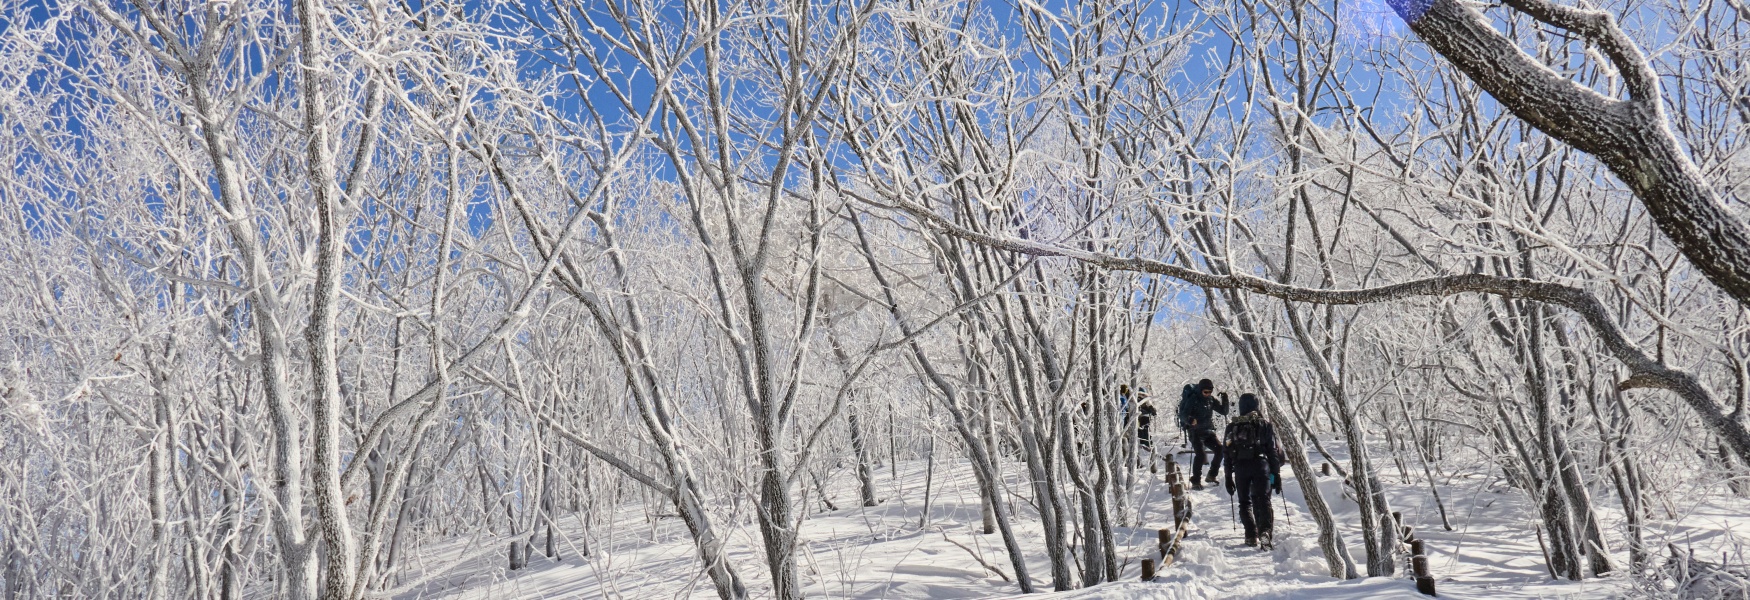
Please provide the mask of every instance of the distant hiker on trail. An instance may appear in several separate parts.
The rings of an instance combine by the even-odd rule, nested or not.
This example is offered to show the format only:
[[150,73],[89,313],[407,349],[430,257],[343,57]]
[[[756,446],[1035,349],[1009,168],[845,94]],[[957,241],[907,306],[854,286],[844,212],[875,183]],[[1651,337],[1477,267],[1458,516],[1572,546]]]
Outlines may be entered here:
[[[1192,486],[1194,490],[1204,489],[1203,469],[1206,463],[1210,466],[1207,482],[1212,484],[1216,482],[1223,462],[1223,452],[1220,441],[1215,432],[1214,413],[1229,414],[1229,406],[1224,394],[1219,402],[1213,395],[1213,381],[1204,378],[1195,387],[1186,385],[1178,410],[1179,426],[1185,431],[1194,452]],[[1206,462],[1207,453],[1213,453],[1213,462]]]
[[1149,430],[1153,418],[1157,413],[1153,403],[1150,399],[1146,387],[1139,386],[1133,395],[1129,385],[1121,384],[1119,388],[1120,420],[1124,423],[1129,421],[1132,404],[1136,405],[1137,414],[1136,427],[1136,438],[1141,447],[1152,448]]
[[1273,547],[1273,514],[1270,501],[1270,492],[1281,494],[1280,467],[1283,461],[1283,454],[1278,446],[1273,425],[1263,417],[1259,401],[1252,393],[1242,394],[1238,404],[1240,415],[1232,419],[1227,427],[1225,436],[1230,470],[1225,483],[1228,494],[1237,496],[1239,516],[1244,528],[1246,545],[1267,549]]
[[1150,429],[1153,419],[1157,414],[1157,409],[1146,391],[1138,391],[1138,410],[1137,435],[1140,445],[1144,448],[1152,448],[1152,441],[1150,435]]

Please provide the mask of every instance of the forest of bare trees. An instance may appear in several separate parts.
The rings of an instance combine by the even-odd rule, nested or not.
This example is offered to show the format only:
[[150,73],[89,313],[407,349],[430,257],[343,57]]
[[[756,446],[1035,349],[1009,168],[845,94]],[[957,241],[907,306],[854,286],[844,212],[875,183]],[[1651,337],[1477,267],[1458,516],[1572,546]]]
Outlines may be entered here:
[[[357,599],[409,593],[452,539],[517,539],[510,561],[591,559],[629,509],[678,522],[698,594],[726,598],[828,596],[805,529],[816,513],[896,502],[878,479],[923,464],[925,521],[940,468],[967,472],[993,594],[1074,590],[1124,578],[1132,529],[1148,526],[1150,467],[1179,446],[1170,401],[1199,376],[1259,395],[1277,428],[1324,577],[1400,577],[1404,559],[1391,485],[1425,496],[1448,531],[1463,519],[1445,485],[1475,474],[1522,501],[1508,516],[1543,545],[1538,572],[1570,582],[1612,577],[1655,592],[1686,502],[1750,503],[1750,6],[1739,0],[1620,2],[1405,0],[818,1],[572,0],[505,2],[6,0],[0,16],[0,369],[0,596]],[[1131,396],[1144,388],[1156,397],[1155,444],[1142,444]],[[1336,469],[1337,487],[1319,486],[1320,464]]]

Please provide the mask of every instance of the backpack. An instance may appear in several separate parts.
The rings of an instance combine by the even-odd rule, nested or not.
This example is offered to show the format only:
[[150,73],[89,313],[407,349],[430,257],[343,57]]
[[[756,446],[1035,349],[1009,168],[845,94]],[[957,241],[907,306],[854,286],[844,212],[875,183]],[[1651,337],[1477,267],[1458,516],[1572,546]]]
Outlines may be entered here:
[[1187,385],[1183,388],[1177,412],[1178,424],[1180,428],[1188,428],[1190,419],[1195,410],[1195,403],[1197,396],[1194,385]]
[[1267,423],[1255,415],[1246,415],[1232,420],[1228,430],[1227,443],[1230,455],[1236,461],[1241,459],[1268,458],[1274,450],[1267,435]]

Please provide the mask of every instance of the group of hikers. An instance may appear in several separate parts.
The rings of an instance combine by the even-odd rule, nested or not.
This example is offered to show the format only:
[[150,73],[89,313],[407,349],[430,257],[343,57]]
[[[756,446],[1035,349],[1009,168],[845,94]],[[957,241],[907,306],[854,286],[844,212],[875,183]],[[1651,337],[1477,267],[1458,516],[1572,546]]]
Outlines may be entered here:
[[[1203,379],[1197,383],[1184,386],[1177,409],[1177,422],[1193,455],[1191,482],[1193,491],[1222,480],[1229,494],[1236,498],[1240,520],[1244,528],[1246,546],[1273,548],[1273,513],[1270,501],[1270,493],[1282,494],[1280,471],[1283,459],[1273,424],[1265,418],[1260,401],[1254,394],[1244,393],[1238,398],[1237,414],[1230,417],[1221,436],[1216,433],[1216,414],[1228,416],[1234,407],[1225,392],[1216,394],[1211,379]],[[1137,390],[1137,440],[1143,447],[1152,447],[1150,428],[1157,411],[1145,392]],[[1130,400],[1128,387],[1122,387],[1121,400],[1127,411]],[[1228,467],[1225,479],[1221,478],[1224,460]]]

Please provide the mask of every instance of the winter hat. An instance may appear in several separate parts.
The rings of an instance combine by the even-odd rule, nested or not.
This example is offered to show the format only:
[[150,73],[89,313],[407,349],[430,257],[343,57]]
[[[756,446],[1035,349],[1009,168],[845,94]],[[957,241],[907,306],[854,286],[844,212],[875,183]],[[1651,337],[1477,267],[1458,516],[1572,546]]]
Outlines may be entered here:
[[1238,405],[1240,415],[1246,415],[1261,410],[1260,403],[1256,396],[1250,393],[1245,393],[1240,396]]
[[1213,390],[1213,382],[1209,379],[1202,379],[1197,386],[1199,390]]

